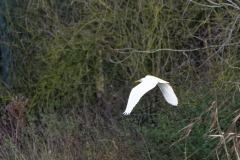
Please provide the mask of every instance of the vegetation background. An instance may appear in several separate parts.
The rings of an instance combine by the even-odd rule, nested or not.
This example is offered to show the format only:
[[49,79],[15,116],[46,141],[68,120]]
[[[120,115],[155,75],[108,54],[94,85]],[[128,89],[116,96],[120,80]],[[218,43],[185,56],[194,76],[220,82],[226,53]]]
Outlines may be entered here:
[[[0,11],[6,17],[9,41],[7,45],[10,51],[9,86],[1,85],[0,155],[2,159],[101,159],[154,159],[170,160],[189,159],[239,159],[240,149],[240,56],[239,52],[240,44],[240,2],[227,0],[189,0],[185,1],[163,0],[140,0],[136,1],[126,0],[40,0],[36,1],[20,0],[5,1],[5,9]],[[130,91],[135,86],[134,81],[143,77],[148,74],[156,76],[170,82],[179,100],[177,108],[166,103],[160,91],[156,88],[152,90],[143,97],[130,116],[123,116]]]

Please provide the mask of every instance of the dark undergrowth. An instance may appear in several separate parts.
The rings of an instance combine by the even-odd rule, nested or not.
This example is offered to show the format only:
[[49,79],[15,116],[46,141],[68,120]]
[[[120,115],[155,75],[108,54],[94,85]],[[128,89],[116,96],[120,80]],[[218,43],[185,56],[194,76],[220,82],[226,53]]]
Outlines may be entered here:
[[[83,1],[60,0],[46,1],[22,1],[12,0],[7,2],[4,12],[8,25],[9,43],[7,44],[11,51],[10,80],[11,87],[1,85],[0,109],[0,158],[8,160],[17,159],[21,160],[30,159],[126,159],[158,159],[167,160],[222,159],[235,160],[239,159],[240,147],[240,108],[239,79],[240,75],[239,34],[239,3],[231,1],[224,2],[202,1],[154,1],[140,0],[136,2],[123,0]],[[129,116],[123,115],[131,89],[135,86],[134,81],[150,74],[170,82],[179,100],[179,105],[175,107],[168,104],[157,87],[145,94]]]

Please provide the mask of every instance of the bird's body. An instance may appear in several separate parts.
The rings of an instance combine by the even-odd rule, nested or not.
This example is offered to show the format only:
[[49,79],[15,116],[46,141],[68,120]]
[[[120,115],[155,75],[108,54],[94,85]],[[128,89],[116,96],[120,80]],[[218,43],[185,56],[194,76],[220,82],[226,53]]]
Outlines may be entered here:
[[129,98],[126,109],[123,114],[125,115],[129,115],[130,114],[132,110],[139,101],[142,96],[147,92],[152,89],[157,85],[159,85],[158,86],[162,92],[167,102],[175,106],[177,106],[178,102],[178,100],[172,88],[169,84],[169,82],[163,80],[153,76],[147,75],[146,77],[141,79],[135,82],[141,82],[140,84],[135,87],[131,90]]

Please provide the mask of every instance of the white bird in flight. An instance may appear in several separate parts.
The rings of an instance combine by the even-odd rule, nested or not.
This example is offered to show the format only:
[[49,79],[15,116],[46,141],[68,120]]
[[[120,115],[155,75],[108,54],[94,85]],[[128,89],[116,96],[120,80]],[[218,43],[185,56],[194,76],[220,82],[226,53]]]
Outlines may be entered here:
[[147,92],[152,89],[157,85],[159,85],[158,86],[162,92],[163,95],[168,103],[172,105],[177,106],[178,102],[178,100],[172,88],[169,84],[169,82],[163,80],[153,76],[147,75],[147,76],[139,80],[135,81],[136,82],[141,82],[140,84],[135,87],[131,90],[127,105],[126,109],[123,114],[125,115],[129,115],[135,106],[139,101],[142,96]]

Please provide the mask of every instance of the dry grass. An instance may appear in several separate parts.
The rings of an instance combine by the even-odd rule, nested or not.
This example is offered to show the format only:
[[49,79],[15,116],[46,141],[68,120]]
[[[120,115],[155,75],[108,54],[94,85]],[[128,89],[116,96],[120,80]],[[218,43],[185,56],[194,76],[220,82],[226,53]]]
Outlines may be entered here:
[[[114,125],[108,126],[112,122],[108,122],[102,118],[104,117],[98,117],[99,123],[99,127],[91,122],[87,122],[85,119],[84,114],[78,114],[76,109],[62,115],[61,113],[54,113],[46,115],[41,113],[40,118],[28,116],[27,123],[16,132],[16,128],[10,128],[6,133],[2,133],[1,151],[1,158],[6,159],[63,159],[115,159],[138,159],[142,157],[146,160],[148,155],[145,153],[139,152],[145,150],[142,137],[137,131],[137,127],[131,124],[132,128],[122,129],[129,126],[122,127]],[[136,150],[131,147],[135,145],[139,146]],[[15,131],[14,135],[7,134],[14,131]],[[16,104],[15,98],[13,103]],[[128,132],[127,136],[124,132]],[[131,137],[134,133],[135,137]],[[17,135],[17,141],[15,140]]]
[[[195,159],[237,159],[239,151],[239,69],[239,4],[231,1],[224,2],[196,1],[177,2],[172,0],[164,1],[154,1],[140,0],[136,2],[121,0],[117,1],[109,0],[74,1],[70,0],[62,1],[30,1],[26,0],[20,1],[14,0],[8,2],[5,13],[9,26],[10,37],[8,46],[12,52],[11,59],[11,86],[9,90],[0,86],[8,96],[1,94],[1,104],[2,108],[1,119],[2,133],[1,145],[2,151],[1,156],[5,159],[77,159],[142,159]],[[130,90],[134,86],[133,81],[146,75],[151,74],[170,81],[179,99],[179,107],[172,107],[166,104],[158,90],[153,90],[142,99],[130,117],[122,116]],[[12,98],[14,93],[18,93],[27,97],[28,101],[20,97]],[[184,131],[182,138],[178,141],[182,132],[175,132],[178,130]]]
[[9,148],[6,147],[5,144],[11,145],[12,149],[14,149],[17,153],[17,149],[21,146],[21,142],[20,142],[22,135],[22,128],[24,127],[25,123],[25,115],[24,111],[26,106],[28,102],[28,99],[27,99],[22,96],[14,96],[6,107],[5,109],[6,111],[4,115],[1,119],[1,127],[0,131],[1,135],[1,147],[2,151],[9,151]]
[[[202,135],[205,139],[208,139],[208,137],[211,137],[211,141],[213,141],[218,142],[212,151],[214,151],[218,160],[222,159],[226,159],[230,160],[235,159],[239,159],[240,147],[240,137],[239,122],[238,120],[240,117],[239,109],[232,113],[235,115],[235,116],[226,128],[222,126],[218,116],[219,116],[218,110],[217,103],[215,100],[211,105],[204,110],[198,117],[196,117],[194,121],[185,127],[180,130],[184,132],[183,134],[184,136],[177,141],[171,145],[171,147],[184,140],[187,142],[190,137],[192,130],[197,129],[200,123],[200,125],[204,125],[205,124],[201,122],[204,121],[203,115],[204,116],[208,115],[210,120],[211,120],[211,124],[210,127],[207,132]],[[185,146],[185,159],[188,159],[189,154],[188,156],[187,146]],[[225,131],[222,130],[224,129]]]

